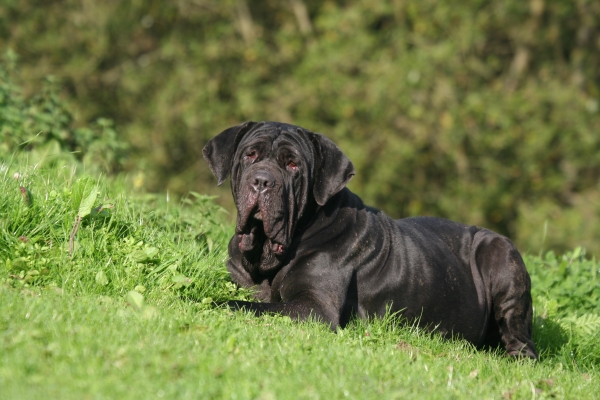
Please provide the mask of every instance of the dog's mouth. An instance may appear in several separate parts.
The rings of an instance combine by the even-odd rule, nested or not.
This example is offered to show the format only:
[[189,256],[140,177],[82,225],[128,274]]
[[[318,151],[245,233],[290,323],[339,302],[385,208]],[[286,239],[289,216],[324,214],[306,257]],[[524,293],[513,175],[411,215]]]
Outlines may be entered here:
[[263,212],[258,205],[249,213],[249,215],[245,222],[237,232],[237,236],[239,240],[239,248],[242,252],[247,253],[260,248],[277,256],[282,255],[285,251],[284,245],[271,238],[265,233],[264,224],[264,217]]

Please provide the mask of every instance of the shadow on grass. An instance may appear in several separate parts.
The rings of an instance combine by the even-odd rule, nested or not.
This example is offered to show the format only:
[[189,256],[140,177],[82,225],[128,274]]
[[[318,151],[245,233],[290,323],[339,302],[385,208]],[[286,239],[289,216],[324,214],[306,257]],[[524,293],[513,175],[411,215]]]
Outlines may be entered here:
[[552,362],[561,363],[565,368],[574,370],[583,371],[591,369],[597,369],[600,365],[600,332],[584,335],[575,331],[573,328],[569,329],[567,324],[561,324],[557,318],[551,317],[544,318],[538,315],[534,320],[533,327],[533,338],[539,352],[541,361],[551,360]]
[[533,326],[533,340],[541,357],[545,358],[554,356],[560,352],[569,342],[569,334],[557,321],[550,317],[546,318],[540,316],[534,317]]

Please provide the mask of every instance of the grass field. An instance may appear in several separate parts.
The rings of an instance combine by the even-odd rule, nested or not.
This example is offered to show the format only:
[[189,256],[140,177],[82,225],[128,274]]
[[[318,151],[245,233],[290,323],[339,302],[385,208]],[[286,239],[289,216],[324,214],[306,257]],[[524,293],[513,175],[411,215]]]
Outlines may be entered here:
[[233,233],[222,212],[209,198],[193,193],[175,204],[165,196],[132,194],[127,179],[107,181],[101,177],[87,176],[73,167],[42,166],[13,161],[0,167],[0,399],[192,398],[281,399],[310,398],[505,398],[599,398],[600,392],[600,297],[599,264],[578,248],[565,255],[528,255],[525,259],[532,277],[535,312],[534,338],[541,356],[540,362],[510,360],[498,352],[478,351],[463,341],[446,341],[391,317],[370,321],[356,321],[335,334],[318,322],[297,323],[280,316],[255,317],[214,307],[213,301],[248,298],[251,294],[232,285],[224,266],[227,238]]

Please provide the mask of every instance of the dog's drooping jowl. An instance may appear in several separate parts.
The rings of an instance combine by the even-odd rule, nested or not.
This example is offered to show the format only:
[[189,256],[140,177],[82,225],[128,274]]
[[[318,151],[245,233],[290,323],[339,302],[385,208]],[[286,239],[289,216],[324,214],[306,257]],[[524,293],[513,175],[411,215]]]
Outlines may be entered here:
[[461,337],[480,347],[502,345],[509,355],[538,358],[532,338],[532,311],[529,276],[519,252],[509,239],[489,230],[432,217],[422,217],[393,220],[380,211],[366,205],[345,186],[355,173],[352,163],[330,139],[300,127],[276,122],[248,122],[227,129],[208,142],[203,151],[204,157],[220,185],[231,175],[231,187],[238,213],[235,234],[229,244],[228,269],[234,282],[242,287],[255,287],[257,302],[229,301],[229,307],[247,309],[257,314],[275,312],[302,319],[312,316],[330,324],[332,329],[345,326],[353,315],[362,318],[384,315],[388,309],[448,336]]

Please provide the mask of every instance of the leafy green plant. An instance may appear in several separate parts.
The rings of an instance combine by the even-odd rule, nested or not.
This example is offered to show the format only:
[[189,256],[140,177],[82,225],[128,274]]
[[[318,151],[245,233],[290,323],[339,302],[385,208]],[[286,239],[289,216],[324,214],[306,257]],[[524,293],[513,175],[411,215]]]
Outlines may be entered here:
[[544,257],[526,256],[526,263],[532,279],[532,294],[534,298],[538,297],[556,302],[549,308],[557,315],[563,317],[575,314],[594,313],[600,315],[600,266],[595,259],[586,258],[584,249],[579,247],[574,250],[558,256],[552,251],[547,252]]
[[600,315],[595,313],[576,311],[559,314],[557,300],[565,301],[563,298],[550,298],[539,296],[534,301],[535,316],[534,321],[534,340],[542,358],[555,358],[565,365],[580,368],[592,367],[600,363],[600,348],[597,343],[600,338]]

